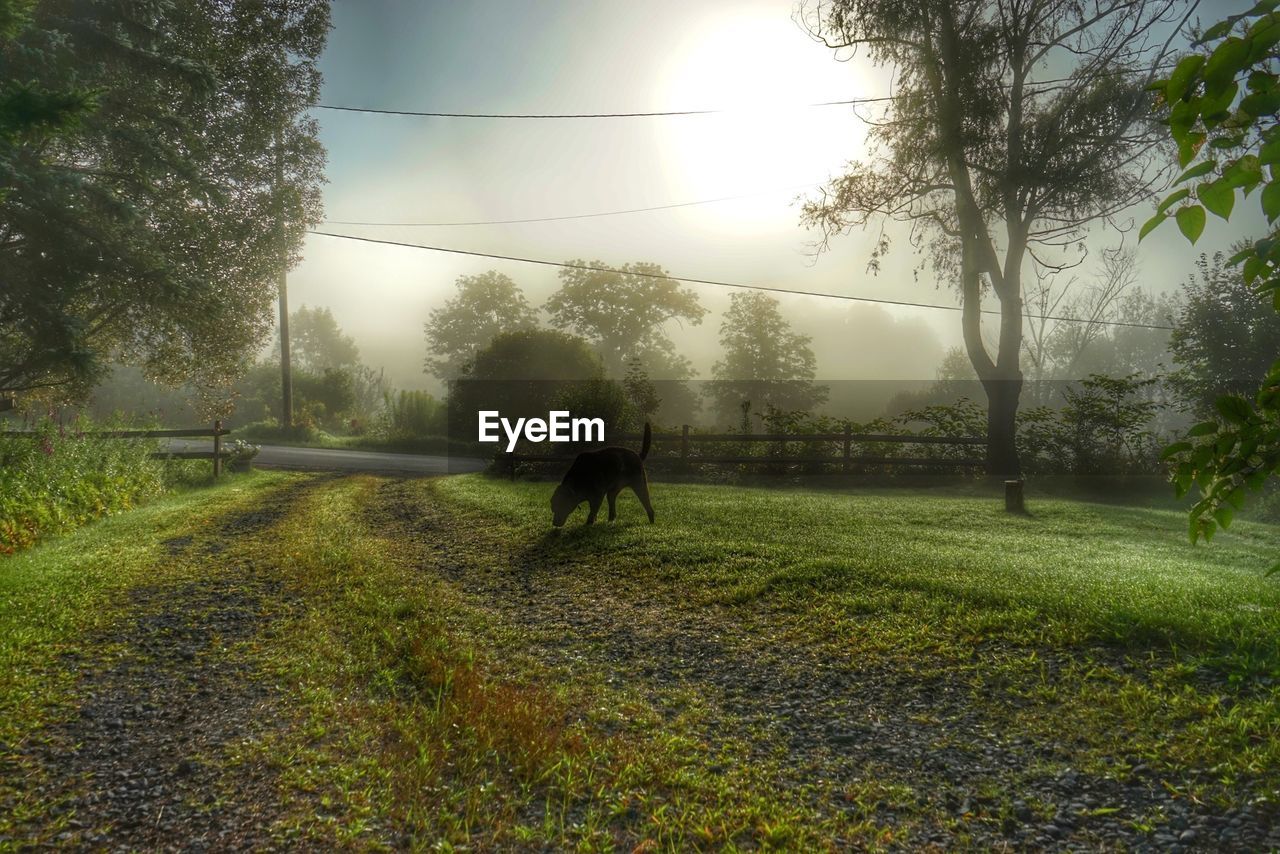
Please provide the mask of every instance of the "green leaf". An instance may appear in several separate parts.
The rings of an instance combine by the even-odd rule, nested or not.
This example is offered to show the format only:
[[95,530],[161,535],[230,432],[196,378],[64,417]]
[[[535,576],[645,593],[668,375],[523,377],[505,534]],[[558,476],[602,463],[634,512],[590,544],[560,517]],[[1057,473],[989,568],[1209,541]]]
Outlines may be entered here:
[[1173,457],[1187,451],[1191,450],[1193,446],[1190,442],[1182,441],[1171,444],[1162,451],[1161,456],[1161,461],[1167,461]]
[[1175,133],[1175,137],[1177,141],[1180,167],[1185,167],[1195,158],[1206,138],[1206,133],[1198,131],[1184,131],[1180,136]]
[[[1265,259],[1255,255],[1245,260],[1242,275],[1246,284],[1252,284],[1257,277],[1265,270],[1267,263]],[[1267,190],[1264,189],[1263,197],[1265,201]]]
[[1250,49],[1246,64],[1255,65],[1267,56],[1269,51],[1280,41],[1280,24],[1277,20],[1275,15],[1271,15],[1259,20],[1249,30],[1249,45]]
[[1257,92],[1246,97],[1241,101],[1240,109],[1253,118],[1258,118],[1275,114],[1280,108],[1280,91],[1272,90],[1265,92]]
[[1233,266],[1240,264],[1248,258],[1255,255],[1255,251],[1253,247],[1246,247],[1231,256],[1228,260],[1228,265]]
[[1149,219],[1141,228],[1139,234],[1139,242],[1143,239],[1152,231],[1165,221],[1169,216],[1165,213],[1158,213]]
[[1270,165],[1280,162],[1280,135],[1276,135],[1262,145],[1258,152],[1258,156],[1261,163],[1266,165]]
[[1206,221],[1206,215],[1204,209],[1198,205],[1181,208],[1176,215],[1176,220],[1179,228],[1183,235],[1193,244],[1198,240],[1204,229]]
[[[1225,180],[1221,179],[1213,182],[1200,185],[1197,189],[1197,197],[1209,211],[1225,220],[1229,219],[1234,205],[1235,191]],[[1195,238],[1191,238],[1193,243]]]
[[1187,432],[1187,436],[1192,438],[1216,434],[1220,426],[1216,422],[1210,421],[1205,421],[1195,425]]
[[1215,41],[1227,35],[1233,28],[1235,21],[1231,19],[1228,19],[1215,24],[1205,31],[1198,43],[1202,44],[1211,41]]
[[[1163,214],[1174,204],[1186,198],[1190,195],[1190,188],[1182,188],[1167,196],[1160,204],[1157,211],[1158,214]],[[1140,233],[1140,237],[1145,233]]]
[[1218,164],[1214,161],[1204,161],[1188,169],[1181,174],[1174,183],[1177,184],[1207,174],[1215,169]]
[[1192,89],[1197,73],[1205,63],[1204,55],[1193,54],[1185,57],[1179,61],[1173,72],[1170,76],[1164,90],[1167,102],[1171,104],[1183,99]]
[[1221,43],[1212,53],[1204,66],[1203,77],[1207,83],[1216,83],[1233,79],[1243,68],[1248,61],[1250,49],[1249,43],[1238,37],[1230,37]]
[[1257,156],[1251,154],[1247,154],[1231,162],[1224,170],[1220,180],[1233,188],[1241,188],[1251,189],[1263,180],[1262,166]]
[[1232,81],[1217,86],[1212,93],[1206,92],[1200,103],[1200,111],[1207,125],[1211,128],[1230,116],[1230,108],[1238,93],[1238,84]]
[[1247,87],[1250,92],[1257,92],[1266,91],[1274,87],[1276,80],[1276,76],[1262,69],[1255,69],[1250,74],[1247,80]]
[[1274,180],[1266,185],[1261,195],[1261,206],[1269,222],[1275,221],[1280,215],[1280,180]]
[[1205,541],[1211,541],[1217,528],[1216,522],[1211,519],[1201,519],[1200,524]]
[[1212,513],[1219,525],[1224,529],[1229,528],[1234,516],[1234,510],[1229,506],[1220,506]]
[[1215,401],[1215,408],[1227,421],[1238,424],[1248,424],[1253,420],[1254,414],[1252,407],[1244,398],[1237,395],[1226,395],[1218,397]]

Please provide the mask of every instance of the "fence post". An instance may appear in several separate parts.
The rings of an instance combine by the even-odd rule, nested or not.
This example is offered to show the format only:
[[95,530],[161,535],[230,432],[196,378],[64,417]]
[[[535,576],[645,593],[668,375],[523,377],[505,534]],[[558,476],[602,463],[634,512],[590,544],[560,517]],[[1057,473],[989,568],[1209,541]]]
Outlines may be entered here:
[[842,472],[846,474],[849,473],[851,456],[851,424],[846,422],[843,429],[844,436],[843,440],[842,453],[843,458],[842,467]]
[[1024,480],[1004,480],[1005,492],[1005,509],[1008,513],[1026,515],[1024,495]]
[[222,424],[221,420],[215,420],[213,426],[214,430],[213,447],[213,476],[216,480],[220,475],[222,466],[221,447]]
[[688,469],[689,443],[689,425],[685,423],[682,427],[681,446],[680,450],[681,460],[681,471],[687,473]]

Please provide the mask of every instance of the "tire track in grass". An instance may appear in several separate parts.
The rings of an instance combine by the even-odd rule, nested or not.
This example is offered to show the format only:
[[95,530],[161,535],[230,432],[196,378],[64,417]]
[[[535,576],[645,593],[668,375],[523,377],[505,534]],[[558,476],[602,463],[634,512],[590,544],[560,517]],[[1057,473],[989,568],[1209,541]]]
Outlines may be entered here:
[[[119,618],[82,645],[87,652],[63,660],[80,673],[77,689],[79,714],[51,727],[34,749],[44,770],[41,797],[55,804],[51,822],[30,829],[29,842],[121,850],[250,850],[272,845],[271,828],[277,796],[272,772],[262,764],[235,764],[242,748],[282,721],[277,692],[259,679],[248,646],[269,630],[272,623],[293,609],[292,595],[246,545],[266,535],[321,478],[294,480],[254,506],[220,520],[209,534],[180,536],[162,542],[168,552],[156,569],[157,581],[128,589],[118,602]],[[52,827],[59,828],[54,839],[44,838]]]
[[[819,816],[844,811],[850,818],[882,827],[892,845],[994,848],[1208,848],[1244,850],[1280,845],[1268,808],[1241,804],[1225,809],[1176,795],[1136,757],[1116,757],[1123,764],[1140,765],[1136,773],[1102,776],[1078,771],[1079,747],[1068,740],[1048,741],[1001,729],[1001,720],[987,711],[994,705],[1027,701],[1014,695],[991,695],[979,669],[987,662],[1027,651],[990,643],[968,669],[946,660],[883,658],[857,662],[827,646],[806,646],[787,639],[797,615],[756,605],[733,607],[692,604],[670,583],[565,564],[538,543],[514,546],[432,501],[429,486],[396,480],[380,485],[365,516],[370,527],[414,544],[423,569],[441,576],[528,641],[522,652],[567,681],[595,678],[603,688],[635,691],[671,720],[681,713],[686,697],[697,697],[707,714],[698,734],[708,748],[707,765],[714,770],[730,744],[746,745],[753,761],[779,764],[778,787],[807,798]],[[1063,671],[1074,655],[1070,651],[1038,650],[1050,671]],[[1125,666],[1120,652],[1091,650],[1118,667]]]

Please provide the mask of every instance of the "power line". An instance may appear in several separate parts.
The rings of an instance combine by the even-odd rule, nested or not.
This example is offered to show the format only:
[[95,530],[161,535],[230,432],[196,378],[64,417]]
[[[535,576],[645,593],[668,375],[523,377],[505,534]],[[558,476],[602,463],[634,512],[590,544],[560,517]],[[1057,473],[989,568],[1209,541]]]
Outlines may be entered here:
[[[725,281],[687,277],[678,275],[626,271],[594,265],[569,263],[411,243],[314,230],[307,230],[309,234],[369,243],[427,250],[445,253],[596,272],[621,273],[649,278],[678,280],[688,283],[849,301],[950,311],[962,311],[960,306],[922,303],[811,291],[806,291]],[[1171,331],[1175,327],[1169,326],[1118,321],[1087,320],[1079,318],[1049,315],[1024,315],[1029,318],[1067,322],[1086,322],[1109,326],[1163,330]],[[1000,315],[999,311],[982,309],[981,314]]]
[[690,207],[796,191],[821,186],[820,184],[811,184],[794,187],[695,201],[629,209],[570,215],[517,219],[478,221],[432,222],[376,221],[356,221],[324,220],[328,225],[362,226],[444,227],[497,225],[548,222],[605,217]]
[[[321,104],[316,104],[313,108],[336,111],[403,116],[490,119],[579,119],[634,118],[707,115],[751,111],[751,108],[726,108],[693,110],[605,113],[540,114],[462,113],[400,110]],[[896,95],[784,106],[783,109],[794,109],[820,107],[858,105],[896,100]]]
[[[314,104],[313,109],[370,114],[427,117],[482,119],[590,119],[712,115],[754,111],[753,108],[723,108],[634,112],[578,113],[473,113],[405,110],[324,104]],[[1024,81],[1030,95],[1041,94],[1046,90],[1036,91],[1035,87],[1054,85],[1114,76],[1131,76],[1142,72],[1129,69],[1095,71],[1084,78],[1064,77]],[[891,102],[900,99],[895,95],[866,97],[791,105],[781,105],[778,109],[788,110]],[[1007,88],[1009,84],[1000,84]]]

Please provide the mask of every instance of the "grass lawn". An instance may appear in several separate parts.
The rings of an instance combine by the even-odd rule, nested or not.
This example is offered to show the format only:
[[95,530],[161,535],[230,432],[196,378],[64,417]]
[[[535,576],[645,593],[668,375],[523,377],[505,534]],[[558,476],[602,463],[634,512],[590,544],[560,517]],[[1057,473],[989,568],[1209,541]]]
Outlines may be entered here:
[[[1015,847],[1173,845],[1255,849],[1274,845],[1280,761],[1280,583],[1261,574],[1274,561],[1277,528],[1243,521],[1209,546],[1190,547],[1180,513],[1032,497],[1032,518],[1008,517],[991,497],[896,490],[846,493],[655,484],[656,526],[626,493],[617,523],[551,530],[548,486],[467,476],[413,481],[256,474],[200,494],[174,497],[0,562],[0,711],[2,840],[115,842],[145,847],[228,828],[245,844],[615,848]],[[165,782],[164,794],[95,801],[93,779],[129,779],[143,760]],[[96,712],[105,700],[123,708],[121,727]]]

